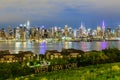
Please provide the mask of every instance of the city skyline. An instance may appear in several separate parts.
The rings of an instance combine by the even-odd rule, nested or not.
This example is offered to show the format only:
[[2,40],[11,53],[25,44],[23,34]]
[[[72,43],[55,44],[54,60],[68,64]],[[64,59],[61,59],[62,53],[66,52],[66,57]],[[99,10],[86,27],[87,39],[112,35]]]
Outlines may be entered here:
[[98,26],[102,26],[102,22],[104,19],[105,23],[105,26],[110,26],[112,29],[120,24],[120,18],[119,13],[120,15],[120,9],[119,11],[120,4],[119,6],[120,1],[116,0],[99,0],[101,1],[95,0],[75,0],[77,1],[71,0],[63,0],[59,1],[53,0],[32,0],[25,0],[27,1],[21,0],[13,0],[9,1],[1,0],[0,3],[0,13],[1,11],[0,18],[0,28],[5,27],[9,26],[7,25],[17,26],[22,23],[23,23],[27,20],[29,20],[31,21],[31,25],[36,26],[40,26],[45,25],[46,27],[57,26],[63,26],[67,24],[68,26],[75,27],[80,27],[82,21],[86,27],[95,28]]

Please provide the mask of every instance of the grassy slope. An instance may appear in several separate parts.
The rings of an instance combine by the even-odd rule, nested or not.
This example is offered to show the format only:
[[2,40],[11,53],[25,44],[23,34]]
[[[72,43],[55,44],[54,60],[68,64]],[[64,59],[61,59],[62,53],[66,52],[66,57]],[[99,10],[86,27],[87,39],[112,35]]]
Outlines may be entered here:
[[46,73],[42,73],[37,75],[33,75],[27,76],[25,78],[23,77],[19,80],[23,80],[23,78],[27,80],[120,80],[120,63],[110,63],[108,64],[104,64],[94,65],[83,67],[78,68],[74,69],[63,70],[59,71],[55,71]]

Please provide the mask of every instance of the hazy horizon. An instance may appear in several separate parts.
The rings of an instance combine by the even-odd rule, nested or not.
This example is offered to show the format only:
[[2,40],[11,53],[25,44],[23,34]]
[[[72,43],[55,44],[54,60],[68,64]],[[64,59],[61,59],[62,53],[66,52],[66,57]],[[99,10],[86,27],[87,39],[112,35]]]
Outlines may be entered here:
[[67,24],[69,26],[74,28],[78,28],[81,24],[82,21],[86,27],[91,28],[95,28],[100,25],[101,27],[103,19],[105,22],[105,26],[109,26],[112,28],[114,28],[120,24],[120,9],[119,11],[120,4],[119,6],[120,1],[118,0],[59,0],[61,1],[55,0],[6,0],[1,0],[0,3],[0,28],[5,27],[6,27],[9,25],[14,26],[18,26],[19,24],[23,24],[28,20],[30,20],[32,26],[40,26],[45,25],[46,27],[47,28],[51,26],[58,26],[62,27]]

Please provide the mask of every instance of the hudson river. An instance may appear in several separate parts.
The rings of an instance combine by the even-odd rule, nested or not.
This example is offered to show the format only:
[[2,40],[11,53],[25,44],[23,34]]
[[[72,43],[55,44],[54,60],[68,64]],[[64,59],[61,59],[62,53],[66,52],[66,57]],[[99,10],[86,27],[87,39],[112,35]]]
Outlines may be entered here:
[[99,42],[100,41],[96,42],[97,41],[89,42],[56,42],[52,43],[54,42],[50,43],[42,42],[41,43],[35,42],[28,42],[30,41],[26,42],[12,42],[8,41],[10,42],[0,42],[0,50],[10,50],[11,53],[18,53],[18,51],[31,51],[37,54],[43,54],[47,51],[45,50],[56,50],[60,51],[64,48],[67,49],[72,48],[81,50],[86,51],[97,50],[101,50],[107,48],[116,48],[120,49],[120,41],[113,41]]

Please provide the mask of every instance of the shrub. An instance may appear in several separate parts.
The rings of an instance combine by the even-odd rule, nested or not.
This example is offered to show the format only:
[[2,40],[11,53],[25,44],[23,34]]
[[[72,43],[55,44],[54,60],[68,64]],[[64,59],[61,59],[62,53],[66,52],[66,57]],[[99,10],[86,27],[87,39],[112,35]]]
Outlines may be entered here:
[[120,50],[116,49],[118,48],[109,49],[111,48],[102,50],[106,56],[107,55],[109,58],[109,62],[116,62],[120,61]]
[[81,61],[78,61],[78,64],[80,64],[84,66],[93,64],[106,63],[109,58],[109,57],[104,54],[103,52],[99,51],[97,52],[88,52],[82,55],[81,58],[77,59]]
[[42,78],[40,79],[42,80],[49,80],[45,77],[44,77]]
[[112,65],[112,71],[116,71],[120,70],[119,66],[118,65],[114,65],[113,67]]

